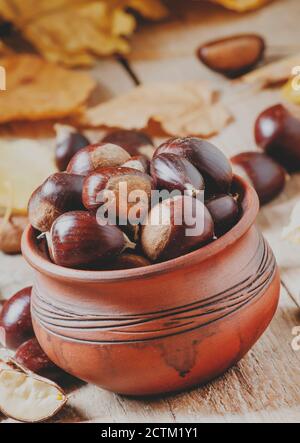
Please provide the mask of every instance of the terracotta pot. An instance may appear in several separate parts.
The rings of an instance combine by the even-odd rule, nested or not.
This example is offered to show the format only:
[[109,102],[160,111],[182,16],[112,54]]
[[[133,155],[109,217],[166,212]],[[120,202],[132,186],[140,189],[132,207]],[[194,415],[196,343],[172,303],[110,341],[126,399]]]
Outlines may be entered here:
[[147,395],[181,390],[210,380],[221,374],[241,359],[261,336],[271,321],[277,308],[280,290],[280,279],[274,256],[255,224],[259,206],[257,195],[253,189],[237,176],[235,184],[242,196],[243,216],[239,223],[227,234],[217,241],[197,251],[168,262],[134,270],[99,272],[73,270],[56,266],[44,257],[37,247],[32,229],[28,227],[23,238],[23,255],[36,272],[32,303],[32,313],[36,335],[41,345],[52,361],[68,372],[83,380],[118,393],[134,395]]

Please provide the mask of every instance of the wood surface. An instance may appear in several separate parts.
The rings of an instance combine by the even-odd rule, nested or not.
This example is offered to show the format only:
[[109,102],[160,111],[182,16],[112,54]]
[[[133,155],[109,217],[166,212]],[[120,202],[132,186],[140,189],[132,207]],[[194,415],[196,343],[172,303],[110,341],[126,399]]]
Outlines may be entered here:
[[[250,422],[300,422],[300,353],[292,349],[293,329],[300,326],[300,248],[287,243],[281,239],[282,228],[287,225],[292,208],[300,194],[300,175],[291,178],[283,195],[274,202],[261,210],[258,223],[273,248],[281,270],[282,288],[280,307],[271,326],[259,342],[242,362],[219,379],[206,386],[193,389],[189,392],[155,399],[131,399],[115,395],[87,385],[77,385],[71,390],[69,404],[53,422],[80,422],[84,421],[107,422]],[[184,80],[208,78],[224,91],[224,99],[236,117],[236,121],[213,140],[229,155],[245,150],[254,149],[253,124],[258,113],[269,105],[281,101],[280,90],[271,90],[257,93],[243,88],[238,84],[232,85],[200,64],[194,54],[196,47],[206,40],[239,32],[258,32],[266,37],[269,48],[266,57],[271,60],[299,51],[299,30],[300,0],[278,0],[261,10],[249,14],[241,15],[198,1],[172,0],[173,18],[168,23],[144,25],[133,39],[133,51],[129,62],[140,82]],[[94,73],[100,84],[100,99],[125,92],[135,85],[125,69],[115,60],[104,60],[95,68]],[[0,260],[0,297],[7,298],[15,291],[31,283],[32,274],[21,257],[9,257],[1,255]]]

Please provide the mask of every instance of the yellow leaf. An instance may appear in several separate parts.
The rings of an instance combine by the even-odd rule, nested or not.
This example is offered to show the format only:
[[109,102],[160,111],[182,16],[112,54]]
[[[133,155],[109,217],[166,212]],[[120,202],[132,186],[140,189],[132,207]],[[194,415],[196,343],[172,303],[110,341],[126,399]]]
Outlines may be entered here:
[[0,144],[0,155],[1,159],[0,166],[0,214],[4,214],[7,208],[11,208],[12,215],[27,215],[27,204],[32,193],[48,176],[56,170],[52,153],[48,148],[41,146],[38,142],[27,139],[18,141],[1,139]]
[[126,37],[130,36],[136,28],[136,18],[127,11],[128,7],[135,9],[147,18],[158,19],[165,17],[168,12],[159,0],[50,0],[13,0],[0,0],[0,16],[11,22],[20,30],[24,37],[32,43],[37,49],[42,54],[49,60],[75,66],[80,65],[88,65],[93,62],[96,56],[109,55],[115,53],[128,53],[131,48]]
[[1,92],[0,97],[0,123],[4,123],[12,121],[28,120],[32,121],[66,117],[78,113],[82,108],[96,84],[89,74],[79,72],[75,72],[54,64],[48,62],[37,56],[27,54],[7,56],[1,59],[0,64],[6,71],[7,86],[6,91]]

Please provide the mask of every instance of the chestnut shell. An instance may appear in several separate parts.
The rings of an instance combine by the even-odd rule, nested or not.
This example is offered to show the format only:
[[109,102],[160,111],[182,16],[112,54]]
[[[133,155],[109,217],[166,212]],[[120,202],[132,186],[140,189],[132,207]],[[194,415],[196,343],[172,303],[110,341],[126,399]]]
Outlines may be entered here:
[[263,38],[256,34],[239,34],[208,42],[200,47],[197,52],[198,57],[206,66],[215,71],[221,73],[230,78],[238,77],[248,72],[258,64],[264,56],[265,48],[265,42]]

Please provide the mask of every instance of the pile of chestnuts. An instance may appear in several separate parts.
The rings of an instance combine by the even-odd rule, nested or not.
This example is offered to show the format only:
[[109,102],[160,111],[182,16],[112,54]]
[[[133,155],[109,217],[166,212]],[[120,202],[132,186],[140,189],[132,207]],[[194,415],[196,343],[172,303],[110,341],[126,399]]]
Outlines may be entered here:
[[[152,140],[144,133],[133,131],[119,131],[108,134],[100,143],[92,144],[83,136],[75,131],[60,137],[57,149],[57,166],[60,171],[52,175],[33,193],[28,206],[29,221],[36,232],[37,241],[41,243],[49,258],[59,266],[84,270],[116,270],[142,267],[179,257],[208,244],[229,231],[239,221],[241,214],[238,196],[232,194],[233,172],[231,163],[220,150],[207,141],[192,137],[171,139],[155,150]],[[104,206],[104,199],[98,197],[105,190],[113,194],[117,223],[100,224],[96,213]],[[184,218],[181,224],[175,223],[184,206],[192,221],[196,203],[201,206],[202,229],[194,235],[186,235],[186,230],[191,227]],[[128,213],[136,206],[126,197],[126,201],[122,201],[120,186],[125,183],[129,194],[141,191],[148,198],[139,202],[139,222],[132,223]],[[168,192],[167,196],[152,205],[151,198],[155,190]],[[160,213],[161,219],[159,223],[152,223],[152,217]],[[197,197],[200,192],[204,198],[200,201]]]
[[[244,152],[235,156],[229,161],[222,152],[209,142],[193,137],[171,139],[155,149],[152,139],[146,134],[136,131],[120,130],[109,133],[101,142],[93,144],[75,129],[63,127],[58,136],[56,160],[59,171],[51,176],[33,193],[28,206],[29,219],[44,250],[55,264],[75,269],[110,270],[137,268],[172,259],[204,246],[224,235],[236,225],[241,216],[241,208],[232,186],[234,173],[246,178],[256,190],[262,205],[270,202],[282,192],[286,184],[287,174],[300,170],[300,121],[281,105],[276,105],[263,112],[257,119],[255,126],[255,138],[260,151]],[[186,235],[187,225],[184,220],[182,224],[174,223],[183,207],[187,207],[191,220],[194,213],[194,203],[200,192],[203,196],[202,207],[203,228],[201,232],[191,236]],[[111,192],[116,203],[116,223],[103,225],[98,222],[97,213],[104,205],[104,200],[98,197],[105,191]],[[127,197],[125,202],[121,197],[121,184],[126,184],[128,194],[142,191],[147,198],[140,206],[143,222],[132,223],[129,214],[136,204]],[[166,191],[170,194],[153,204],[151,200],[154,190]],[[160,217],[161,223],[152,223],[154,217]],[[179,194],[175,197],[169,195],[175,191]]]

